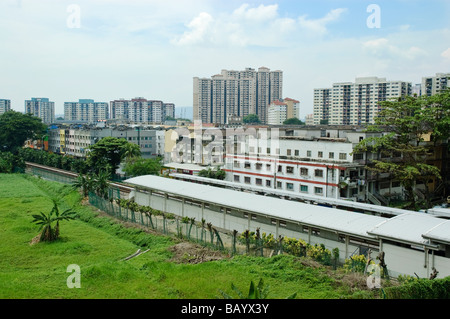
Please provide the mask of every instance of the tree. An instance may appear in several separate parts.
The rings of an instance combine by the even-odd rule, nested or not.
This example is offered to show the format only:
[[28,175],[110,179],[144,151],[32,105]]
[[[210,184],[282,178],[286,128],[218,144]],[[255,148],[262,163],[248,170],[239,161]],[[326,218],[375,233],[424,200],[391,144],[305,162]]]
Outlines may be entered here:
[[30,114],[24,114],[14,111],[8,111],[0,116],[0,151],[8,151],[14,153],[23,146],[26,140],[42,138],[46,131],[46,125],[43,124],[41,119]]
[[141,151],[139,145],[132,143],[128,143],[123,146],[124,152],[123,156],[126,160],[130,160],[134,158],[137,158],[141,156]]
[[83,197],[87,197],[90,190],[92,190],[93,181],[91,175],[87,175],[79,174],[76,179],[72,184],[72,187],[75,189],[81,189],[83,196]]
[[300,120],[297,118],[296,117],[288,119],[283,122],[284,125],[302,125],[306,124],[304,123]]
[[[53,208],[47,215],[42,212],[39,214],[32,215],[34,219],[32,222],[41,227],[38,229],[42,231],[40,237],[40,241],[48,241],[50,242],[58,239],[60,233],[59,229],[60,227],[59,222],[65,220],[70,220],[75,219],[74,212],[69,209],[65,210],[64,212],[60,213],[59,208],[57,202],[53,199]],[[53,225],[56,221],[56,224],[53,228]]]
[[106,170],[110,175],[114,175],[119,165],[124,158],[128,148],[130,149],[134,148],[127,145],[132,143],[129,143],[124,139],[120,138],[110,137],[104,137],[96,143],[90,146],[88,151],[87,158],[88,164],[92,171],[96,173],[100,172],[102,170]]
[[198,176],[203,177],[211,178],[220,180],[224,180],[226,176],[226,172],[223,170],[219,168],[216,168],[216,170],[213,170],[210,168],[206,169],[204,169],[200,171],[199,170]]
[[[399,181],[405,190],[408,203],[406,208],[413,209],[419,209],[418,204],[415,198],[415,193],[414,189],[417,181],[422,180],[427,188],[427,181],[431,178],[442,180],[439,168],[432,164],[427,164],[428,152],[434,148],[438,142],[448,139],[450,130],[449,126],[450,112],[450,89],[431,97],[424,96],[404,97],[397,100],[380,102],[381,110],[374,120],[375,124],[368,127],[367,131],[383,133],[382,135],[363,139],[353,150],[357,153],[370,151],[382,155],[380,159],[372,160],[367,168],[372,171],[383,173],[390,173],[393,179]],[[430,136],[432,143],[425,143],[426,136]]]
[[243,123],[248,124],[257,124],[261,123],[260,119],[259,119],[258,115],[254,114],[250,114],[248,115],[243,117]]
[[141,158],[137,158],[132,160],[127,161],[123,169],[124,172],[129,176],[155,175],[159,175],[161,168],[161,164],[162,160],[161,158],[147,159]]

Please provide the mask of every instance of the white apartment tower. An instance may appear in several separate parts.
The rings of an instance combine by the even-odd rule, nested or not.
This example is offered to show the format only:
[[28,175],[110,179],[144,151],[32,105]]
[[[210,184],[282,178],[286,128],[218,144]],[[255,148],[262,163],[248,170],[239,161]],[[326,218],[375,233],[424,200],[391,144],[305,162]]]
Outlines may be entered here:
[[50,102],[48,98],[33,98],[30,100],[25,100],[25,112],[37,117],[41,118],[43,123],[48,124],[54,122],[55,118],[55,111],[54,102]]
[[110,109],[111,119],[120,120],[135,123],[161,123],[165,121],[166,116],[174,117],[175,113],[175,105],[172,103],[165,103],[159,100],[148,100],[142,97],[136,97],[136,98],[129,100],[122,99],[116,100],[110,102]]
[[79,99],[79,102],[64,102],[64,116],[65,120],[72,121],[80,121],[90,123],[94,123],[98,121],[107,120],[108,118],[108,102],[96,102],[91,99]]
[[404,96],[408,96],[412,94],[412,86],[411,82],[397,81],[388,81],[384,78],[371,77],[357,78],[354,83],[348,82],[334,83],[331,89],[314,89],[314,124],[349,125],[358,125],[374,123],[374,119],[380,108],[379,102],[385,101]]
[[443,90],[450,87],[450,73],[436,73],[436,75],[435,76],[427,77],[423,77],[422,80],[421,89],[421,93],[422,95],[431,96],[437,94],[441,90]]
[[215,75],[210,78],[202,78],[194,77],[193,103],[194,113],[194,120],[200,120],[204,123],[213,123],[224,124],[228,122],[228,117],[243,117],[250,114],[257,114],[263,123],[267,123],[267,109],[271,101],[282,99],[283,71],[272,71],[265,67],[261,67],[256,71],[250,67],[242,71],[230,70],[222,70],[220,74]]
[[0,99],[0,115],[11,110],[11,104],[10,100],[6,99]]

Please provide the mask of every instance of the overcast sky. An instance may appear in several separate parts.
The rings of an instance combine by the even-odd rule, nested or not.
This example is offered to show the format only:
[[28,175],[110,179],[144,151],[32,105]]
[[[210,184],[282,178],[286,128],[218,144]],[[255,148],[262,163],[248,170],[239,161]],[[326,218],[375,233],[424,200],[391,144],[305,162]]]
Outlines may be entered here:
[[355,77],[374,76],[419,83],[422,77],[450,71],[450,1],[424,0],[410,1],[318,0],[239,1],[231,0],[0,0],[0,98],[10,99],[14,110],[24,111],[24,100],[34,97],[46,97],[55,102],[56,114],[63,114],[63,103],[88,98],[103,102],[121,98],[143,97],[171,102],[178,106],[192,106],[193,77],[209,77],[225,69],[242,70],[247,67],[256,68],[263,66],[284,72],[283,95],[301,101],[301,117],[313,112],[313,88],[332,87],[333,82],[354,81]]

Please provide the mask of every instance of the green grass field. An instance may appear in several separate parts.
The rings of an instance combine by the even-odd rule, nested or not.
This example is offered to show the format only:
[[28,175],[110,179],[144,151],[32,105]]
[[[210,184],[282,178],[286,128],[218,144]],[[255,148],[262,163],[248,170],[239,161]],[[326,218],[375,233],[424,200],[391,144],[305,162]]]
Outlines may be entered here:
[[[177,243],[177,239],[148,233],[141,230],[128,228],[108,217],[102,217],[93,207],[80,205],[80,195],[69,186],[26,175],[0,174],[0,298],[6,299],[37,298],[66,298],[95,299],[99,298],[204,299],[222,298],[220,289],[236,297],[231,288],[232,283],[242,291],[247,293],[251,279],[257,283],[261,277],[269,287],[269,298],[277,299],[285,298],[295,292],[298,298],[331,299],[361,295],[361,290],[351,288],[333,276],[328,276],[330,269],[306,267],[297,258],[290,256],[278,256],[270,258],[240,256],[196,264],[178,263],[170,261],[172,254],[169,249]],[[41,242],[31,245],[31,241],[38,233],[38,227],[32,223],[32,214],[51,211],[53,198],[59,199],[62,209],[73,207],[80,217],[75,220],[61,222],[61,239],[52,243]],[[66,268],[72,264],[78,265],[81,270],[81,288],[67,288],[67,277],[72,274]],[[121,260],[132,254],[139,248],[151,251],[126,261]],[[369,297],[369,293],[363,291],[362,295]]]

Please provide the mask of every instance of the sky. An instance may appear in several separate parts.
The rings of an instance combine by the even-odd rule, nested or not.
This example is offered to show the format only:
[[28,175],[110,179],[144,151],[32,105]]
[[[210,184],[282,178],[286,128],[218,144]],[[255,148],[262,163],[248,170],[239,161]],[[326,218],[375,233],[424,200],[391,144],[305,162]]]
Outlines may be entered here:
[[192,106],[193,94],[193,77],[210,77],[224,70],[243,70],[248,67],[256,69],[262,66],[283,71],[283,96],[299,100],[301,109],[300,118],[313,112],[313,88],[327,88],[338,82],[353,82],[356,77],[377,76],[388,80],[421,83],[422,77],[450,72],[450,0],[393,0],[385,1],[369,0],[280,0],[268,1],[202,0],[0,0],[0,99],[10,99],[13,110],[24,112],[24,100],[34,97],[46,97],[55,102],[55,114],[63,114],[63,103],[93,98],[97,102],[109,102],[115,99],[141,97],[175,103],[176,107]]

